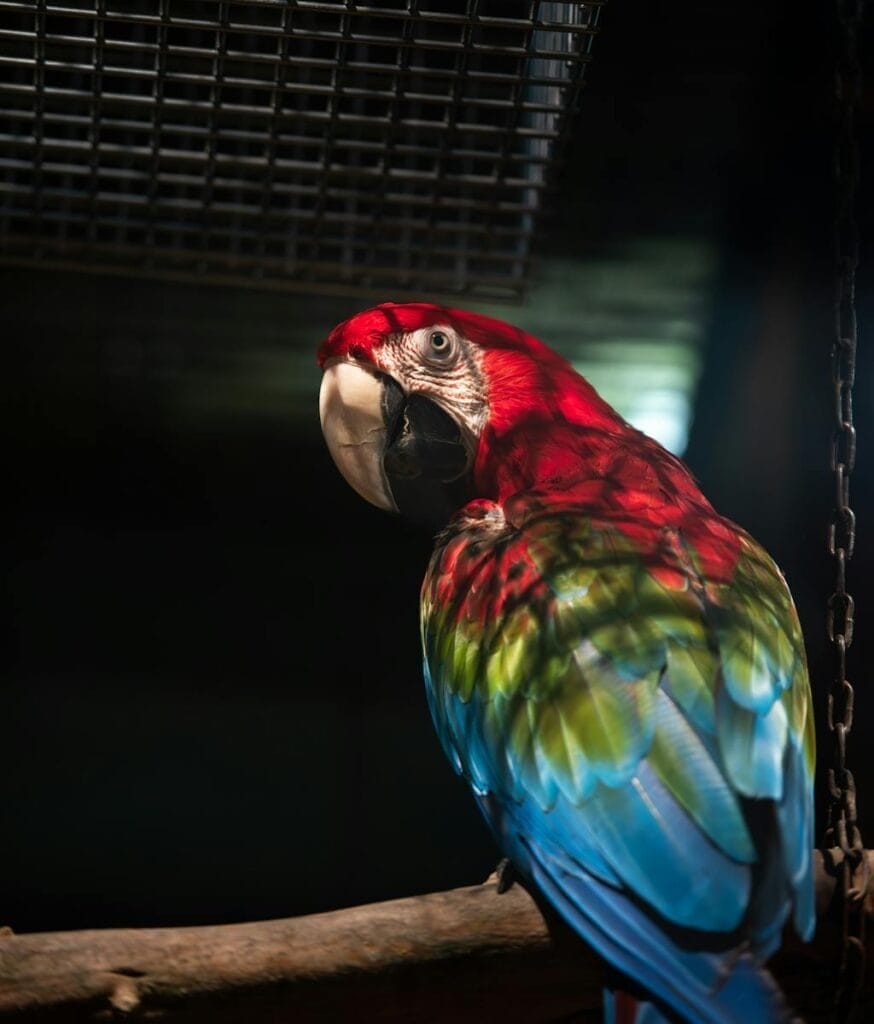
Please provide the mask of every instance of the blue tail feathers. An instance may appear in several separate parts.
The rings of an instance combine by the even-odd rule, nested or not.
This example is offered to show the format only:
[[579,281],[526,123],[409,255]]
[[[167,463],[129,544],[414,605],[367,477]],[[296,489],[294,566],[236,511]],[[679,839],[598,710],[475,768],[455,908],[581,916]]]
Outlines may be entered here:
[[[765,969],[760,967],[749,957],[744,956],[739,959],[725,981],[707,1002],[706,1019],[733,1024],[792,1024],[796,1021],[775,981]],[[604,989],[604,1024],[698,1024],[698,1020],[674,1013],[671,1009],[641,1000],[621,990]]]

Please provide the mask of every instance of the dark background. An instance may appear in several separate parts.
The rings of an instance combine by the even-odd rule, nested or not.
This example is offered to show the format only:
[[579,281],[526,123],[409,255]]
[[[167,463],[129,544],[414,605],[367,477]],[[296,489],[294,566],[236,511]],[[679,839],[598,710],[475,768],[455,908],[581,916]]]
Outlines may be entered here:
[[[444,761],[428,719],[420,675],[416,600],[430,540],[365,505],[344,485],[325,452],[317,427],[317,377],[304,350],[297,389],[278,381],[264,401],[288,410],[271,416],[231,415],[211,391],[217,368],[244,381],[261,342],[311,334],[312,352],[325,329],[366,302],[6,268],[0,282],[4,347],[11,552],[7,572],[10,629],[0,722],[1,918],[17,931],[99,926],[204,923],[298,914],[480,881],[498,857],[463,785]],[[766,2],[752,6],[709,1],[614,3],[606,8],[572,143],[538,252],[581,262],[639,236],[705,238],[718,252],[717,278],[708,296],[704,366],[687,458],[715,505],[757,535],[784,566],[805,625],[821,720],[829,675],[823,656],[824,606],[831,587],[823,537],[831,498],[828,456],[832,316],[831,33],[828,5]],[[870,679],[874,602],[872,277],[870,185],[864,184],[857,416],[860,454],[851,497],[859,518],[858,550],[849,572],[859,620],[850,664],[859,699],[849,758],[857,771],[865,837],[874,845],[874,693]],[[872,138],[872,88],[869,82],[860,114],[862,138]]]

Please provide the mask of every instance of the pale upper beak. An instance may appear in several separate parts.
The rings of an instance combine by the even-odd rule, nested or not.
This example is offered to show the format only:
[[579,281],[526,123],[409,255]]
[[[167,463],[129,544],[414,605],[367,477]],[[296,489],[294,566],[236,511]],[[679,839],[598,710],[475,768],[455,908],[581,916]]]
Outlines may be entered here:
[[330,365],[325,369],[321,385],[319,406],[321,426],[330,454],[344,478],[365,500],[382,509],[394,512],[398,511],[386,478],[383,462],[386,434],[382,405],[383,388],[379,378],[372,372],[355,363],[343,361]]

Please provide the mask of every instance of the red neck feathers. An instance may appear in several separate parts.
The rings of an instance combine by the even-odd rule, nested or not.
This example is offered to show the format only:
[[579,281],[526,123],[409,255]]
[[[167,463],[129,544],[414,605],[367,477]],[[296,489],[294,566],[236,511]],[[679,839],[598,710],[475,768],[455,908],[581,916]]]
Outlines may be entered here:
[[[656,552],[664,527],[680,530],[694,547],[705,575],[715,582],[731,578],[740,552],[737,528],[717,515],[683,463],[625,421],[565,359],[517,328],[477,315],[452,311],[455,326],[469,339],[480,344],[489,405],[489,419],[480,441],[474,472],[476,494],[501,502],[509,512],[517,500],[530,513],[532,500],[557,512],[563,507],[608,520],[645,550]],[[652,570],[670,575],[657,557]]]
[[526,338],[534,351],[505,348],[484,348],[483,367],[487,383],[489,418],[480,443],[476,466],[477,484],[500,501],[521,490],[543,487],[565,489],[588,477],[593,459],[612,451],[637,434],[565,360],[532,338]]

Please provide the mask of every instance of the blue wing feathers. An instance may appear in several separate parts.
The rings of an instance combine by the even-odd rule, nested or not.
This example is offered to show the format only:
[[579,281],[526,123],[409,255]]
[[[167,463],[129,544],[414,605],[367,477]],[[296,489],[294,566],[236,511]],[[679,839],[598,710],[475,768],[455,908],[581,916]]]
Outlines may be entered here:
[[717,736],[727,772],[736,789],[746,797],[780,800],[783,794],[783,756],[787,741],[787,719],[785,710],[781,701],[774,701],[766,714],[759,714],[736,703],[725,686],[719,686],[717,694]]
[[[614,788],[600,787],[592,799],[578,810],[578,814],[587,818],[605,857],[614,867],[630,890],[649,903],[662,915],[675,923],[705,930],[731,930],[738,923],[749,893],[749,867],[731,860],[719,851],[692,822],[643,760],[630,785]],[[574,835],[570,832],[562,838],[574,850]]]
[[528,875],[570,925],[620,971],[628,975],[672,1009],[698,1024],[786,1024],[793,1019],[778,988],[768,974],[748,955],[691,952],[682,948],[649,916],[623,894],[579,870],[574,874],[557,871],[542,859],[536,841],[522,840],[523,852],[516,854]]
[[667,761],[664,772],[660,777],[707,837],[732,859],[739,862],[750,863],[756,859],[756,852],[736,793],[729,785],[719,767],[718,754],[710,736],[699,733],[685,717],[667,692],[663,690],[657,694],[655,709],[655,768],[657,772],[662,760]]
[[572,856],[590,860],[599,875],[605,877],[604,867],[665,917],[679,924],[711,931],[730,930],[736,926],[746,905],[750,889],[749,850],[738,840],[740,858],[729,857],[705,835],[657,777],[645,758],[627,784],[611,787],[601,783],[588,798],[575,805],[544,782],[535,758],[522,778],[530,799],[515,800],[499,765],[507,760],[506,750],[496,749],[486,740],[482,726],[486,716],[478,710],[476,699],[466,703],[450,697],[447,713],[449,735],[455,737],[465,773],[477,793],[493,792],[502,804],[520,804],[514,811],[521,834],[547,839],[552,847],[568,850]]
[[812,850],[814,845],[812,802],[805,796],[810,792],[811,783],[806,766],[803,753],[795,744],[790,744],[787,750],[787,762],[785,794],[777,809],[784,854],[786,870],[791,880],[795,900],[793,921],[797,932],[803,941],[809,941],[813,936],[815,925],[815,911]]
[[696,1024],[782,1024],[792,1018],[773,980],[747,956],[688,951],[680,947],[654,920],[619,891],[612,889],[581,871],[573,875],[558,873],[542,862],[536,842],[523,840],[524,852],[516,853],[533,881],[570,925],[620,971],[631,977],[660,1000]]

